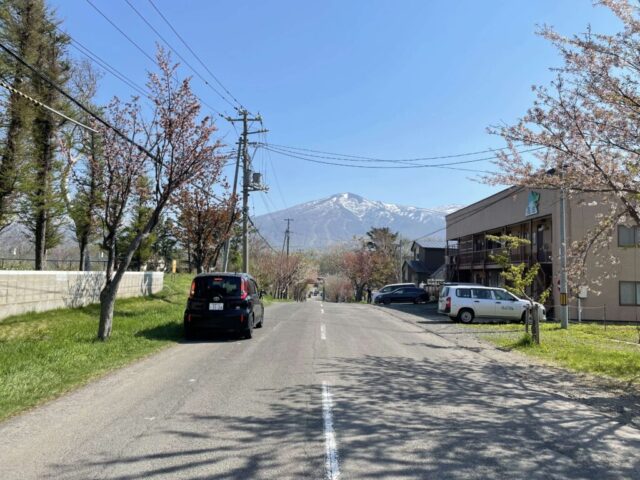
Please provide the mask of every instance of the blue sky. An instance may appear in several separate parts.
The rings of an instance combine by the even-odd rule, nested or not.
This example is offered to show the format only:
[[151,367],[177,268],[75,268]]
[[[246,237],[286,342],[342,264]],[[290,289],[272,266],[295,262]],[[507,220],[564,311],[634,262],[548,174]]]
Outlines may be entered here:
[[[607,10],[582,0],[429,1],[425,0],[327,0],[321,1],[154,0],[158,7],[222,82],[250,111],[262,113],[270,143],[371,157],[406,158],[454,154],[503,146],[500,139],[486,134],[486,126],[516,120],[532,102],[531,84],[546,84],[553,76],[549,68],[560,64],[555,50],[543,39],[535,35],[536,25],[549,24],[566,34],[583,31],[589,23],[597,31],[612,32],[620,25]],[[496,190],[473,180],[474,174],[440,169],[393,170],[366,170],[320,165],[258,151],[254,159],[255,169],[263,171],[271,192],[253,195],[253,208],[256,215],[340,192],[353,192],[375,200],[424,207],[474,202]],[[154,66],[84,0],[52,0],[66,32],[138,83],[144,84],[146,71]],[[153,53],[157,37],[123,0],[92,0],[147,52]],[[130,0],[155,27],[198,69],[203,70],[145,0]],[[133,90],[107,73],[101,81],[100,100],[107,101],[112,95],[129,96]],[[232,109],[196,77],[193,88],[212,107],[230,114]],[[220,133],[228,144],[235,142],[235,132],[224,120],[219,121]],[[475,168],[492,169],[490,162],[476,164]]]

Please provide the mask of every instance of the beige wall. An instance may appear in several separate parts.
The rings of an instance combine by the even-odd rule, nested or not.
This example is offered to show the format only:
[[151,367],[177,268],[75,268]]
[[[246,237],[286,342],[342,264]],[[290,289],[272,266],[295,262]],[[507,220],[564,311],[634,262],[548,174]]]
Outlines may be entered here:
[[[0,271],[0,319],[17,314],[34,311],[43,311],[67,307],[77,307],[99,302],[99,294],[105,280],[105,272],[100,272]],[[117,297],[122,298],[147,295],[159,292],[163,287],[164,274],[160,272],[126,272],[121,282]]]
[[[619,281],[640,281],[640,253],[637,248],[629,247],[618,247],[617,227],[610,240],[609,248],[587,257],[587,273],[589,288],[587,299],[581,301],[583,308],[583,319],[602,320],[605,316],[609,320],[633,321],[640,320],[640,307],[634,306],[620,306],[619,301]],[[597,223],[597,215],[605,212],[601,203],[595,195],[574,195],[569,202],[567,219],[569,242],[582,239]],[[570,315],[572,319],[577,318],[577,300],[574,295],[570,303]],[[618,258],[618,264],[613,264],[611,260],[612,256]],[[593,285],[592,280],[598,280],[602,285]],[[559,264],[557,270],[554,263],[554,273],[559,271]]]
[[[553,277],[552,281],[554,306],[559,308],[559,295],[558,282],[560,269],[559,260],[560,216],[559,190],[532,189],[541,194],[538,215],[525,216],[530,188],[521,190],[510,188],[446,216],[447,226],[446,238],[450,240],[551,215],[552,230],[545,232],[544,242],[551,244]],[[587,299],[581,301],[583,309],[582,319],[599,320],[603,319],[629,321],[640,320],[640,307],[632,306],[620,306],[619,301],[619,281],[640,281],[640,248],[628,247],[624,248],[618,247],[617,230],[611,238],[609,248],[589,256],[587,262],[587,275],[589,279],[586,283],[590,285]],[[593,194],[573,194],[567,203],[566,219],[568,245],[583,238],[598,222],[597,215],[603,212],[602,202]],[[577,319],[577,299],[575,295],[570,295],[570,319]],[[618,258],[619,263],[613,265],[610,259],[611,255]],[[593,279],[600,279],[601,285],[593,285]]]
[[451,214],[446,217],[447,228],[446,235],[447,240],[458,238],[475,233],[498,228],[553,214],[557,209],[559,196],[557,190],[546,190],[534,189],[541,194],[538,215],[525,216],[530,189],[519,190],[510,188],[493,195]]

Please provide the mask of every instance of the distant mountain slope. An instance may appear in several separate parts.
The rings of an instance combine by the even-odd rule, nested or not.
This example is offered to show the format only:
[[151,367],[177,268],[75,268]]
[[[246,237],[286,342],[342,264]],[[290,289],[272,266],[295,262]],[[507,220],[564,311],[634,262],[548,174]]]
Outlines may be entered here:
[[[291,248],[296,249],[325,248],[333,244],[349,241],[354,237],[362,236],[372,227],[388,227],[393,231],[397,231],[407,238],[412,239],[443,228],[445,215],[461,207],[457,204],[431,209],[397,205],[369,200],[351,193],[340,193],[318,200],[309,202],[257,217],[253,220],[264,236],[275,246],[279,248],[282,244],[286,225],[285,218],[293,219],[292,225]],[[433,237],[444,238],[444,232],[439,232]]]

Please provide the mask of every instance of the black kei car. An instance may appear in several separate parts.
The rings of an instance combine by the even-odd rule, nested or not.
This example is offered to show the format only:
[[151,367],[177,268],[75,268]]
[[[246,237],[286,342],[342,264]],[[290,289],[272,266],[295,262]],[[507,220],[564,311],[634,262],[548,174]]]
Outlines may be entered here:
[[197,276],[193,279],[189,297],[184,315],[184,328],[185,338],[189,339],[194,338],[198,331],[233,331],[248,339],[252,338],[254,328],[262,328],[264,320],[264,307],[261,299],[262,295],[254,278],[244,273],[205,273]]
[[375,299],[375,303],[381,303],[387,305],[393,303],[404,303],[408,302],[419,303],[426,303],[429,297],[425,290],[417,287],[413,287],[405,286],[390,292],[378,295]]

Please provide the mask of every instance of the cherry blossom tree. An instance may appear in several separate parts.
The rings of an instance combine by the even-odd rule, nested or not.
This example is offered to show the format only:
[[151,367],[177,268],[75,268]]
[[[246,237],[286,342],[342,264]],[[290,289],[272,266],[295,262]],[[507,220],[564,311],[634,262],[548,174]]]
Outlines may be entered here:
[[[601,0],[600,4],[610,9],[623,25],[622,31],[614,34],[599,34],[587,29],[585,33],[568,37],[561,35],[550,27],[543,27],[539,33],[555,46],[564,60],[550,86],[533,86],[536,98],[528,112],[516,124],[493,127],[489,130],[503,137],[511,149],[498,154],[500,173],[485,179],[488,183],[544,188],[564,188],[570,197],[588,197],[588,201],[595,209],[596,224],[585,236],[568,245],[570,277],[579,282],[585,275],[586,258],[595,250],[602,250],[610,244],[615,226],[620,223],[640,224],[640,91],[640,12],[637,5],[625,0]],[[533,160],[517,152],[524,147],[541,147]],[[614,263],[616,259],[608,256],[595,266]]]
[[[177,191],[204,171],[221,169],[224,157],[216,155],[218,143],[212,144],[211,138],[216,129],[211,119],[200,115],[201,105],[191,89],[189,79],[177,80],[177,67],[163,50],[159,49],[157,56],[159,72],[149,74],[148,87],[154,108],[150,119],[145,118],[137,101],[123,102],[114,98],[107,110],[109,120],[121,132],[141,146],[144,150],[130,143],[112,129],[98,125],[102,141],[102,161],[96,167],[104,198],[99,217],[103,228],[103,247],[108,253],[106,282],[100,294],[101,309],[98,337],[103,340],[108,339],[112,330],[114,305],[118,287],[136,251],[159,223],[163,211],[174,198]],[[130,207],[133,190],[139,178],[146,174],[151,180],[151,198],[148,219],[123,249],[124,254],[116,266],[115,245],[117,233],[122,229],[127,211]]]
[[215,164],[213,170],[200,175],[178,193],[174,208],[177,215],[177,221],[175,230],[176,236],[184,246],[188,246],[192,259],[195,264],[197,272],[201,273],[215,265],[226,240],[231,237],[233,225],[240,213],[236,207],[236,197],[225,192],[221,197],[214,194],[214,188],[220,181],[220,164]]

